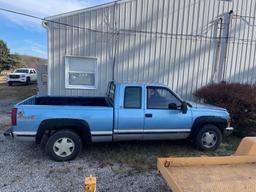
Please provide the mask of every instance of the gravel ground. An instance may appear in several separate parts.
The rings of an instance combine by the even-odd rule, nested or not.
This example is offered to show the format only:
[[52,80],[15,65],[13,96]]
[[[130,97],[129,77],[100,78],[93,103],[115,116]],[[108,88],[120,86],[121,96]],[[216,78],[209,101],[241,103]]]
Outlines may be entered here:
[[92,161],[93,157],[87,157],[91,155],[84,150],[80,156],[80,157],[73,161],[61,163],[49,160],[43,150],[38,146],[28,143],[21,143],[6,139],[2,135],[2,131],[0,131],[0,168],[1,172],[0,183],[0,191],[6,192],[17,191],[53,191],[57,192],[72,191],[83,191],[83,187],[84,177],[87,176],[92,175],[97,177],[97,191],[169,191],[163,180],[157,173],[156,171],[145,172],[139,173],[126,166],[115,164],[111,166],[106,166],[102,167],[100,162],[96,159]]

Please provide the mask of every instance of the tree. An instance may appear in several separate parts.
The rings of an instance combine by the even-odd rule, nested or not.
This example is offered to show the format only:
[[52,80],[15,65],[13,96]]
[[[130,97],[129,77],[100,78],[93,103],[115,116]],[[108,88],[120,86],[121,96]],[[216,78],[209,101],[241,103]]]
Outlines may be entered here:
[[7,70],[10,69],[11,65],[9,58],[10,58],[10,52],[5,42],[1,40],[0,41],[0,71],[7,69]]
[[15,54],[10,54],[10,50],[8,48],[6,43],[2,40],[0,40],[0,73],[3,70],[8,70],[17,68],[26,67],[26,65],[25,63],[20,56],[21,55]]
[[8,57],[9,64],[10,62],[10,67],[11,69],[18,68],[26,67],[26,65],[22,60],[20,56],[21,55],[15,54],[10,54],[9,59]]

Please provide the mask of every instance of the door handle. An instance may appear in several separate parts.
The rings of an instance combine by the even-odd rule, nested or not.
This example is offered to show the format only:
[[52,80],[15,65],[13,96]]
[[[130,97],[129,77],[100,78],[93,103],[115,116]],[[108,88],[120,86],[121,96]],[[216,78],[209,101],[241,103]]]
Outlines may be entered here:
[[151,114],[145,114],[145,117],[148,118],[152,118],[154,116]]

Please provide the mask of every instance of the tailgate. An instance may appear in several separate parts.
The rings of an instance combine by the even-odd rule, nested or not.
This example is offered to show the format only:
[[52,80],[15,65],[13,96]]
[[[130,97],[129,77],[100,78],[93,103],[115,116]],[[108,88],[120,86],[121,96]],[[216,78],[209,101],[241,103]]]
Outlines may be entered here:
[[17,105],[34,105],[35,103],[36,96],[34,96],[36,95],[32,96],[16,104]]

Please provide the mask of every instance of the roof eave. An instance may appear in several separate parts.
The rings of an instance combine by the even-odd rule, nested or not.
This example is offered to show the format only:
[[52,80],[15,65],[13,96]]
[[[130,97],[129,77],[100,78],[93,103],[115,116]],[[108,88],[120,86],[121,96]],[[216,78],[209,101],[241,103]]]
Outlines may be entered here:
[[84,12],[96,10],[100,8],[102,8],[114,5],[115,4],[126,3],[124,2],[131,1],[135,1],[133,0],[116,0],[112,2],[111,2],[98,5],[90,7],[85,8],[78,10],[72,11],[65,13],[55,15],[47,17],[44,18],[47,23],[47,20],[52,20],[59,19],[61,18],[70,16]]

